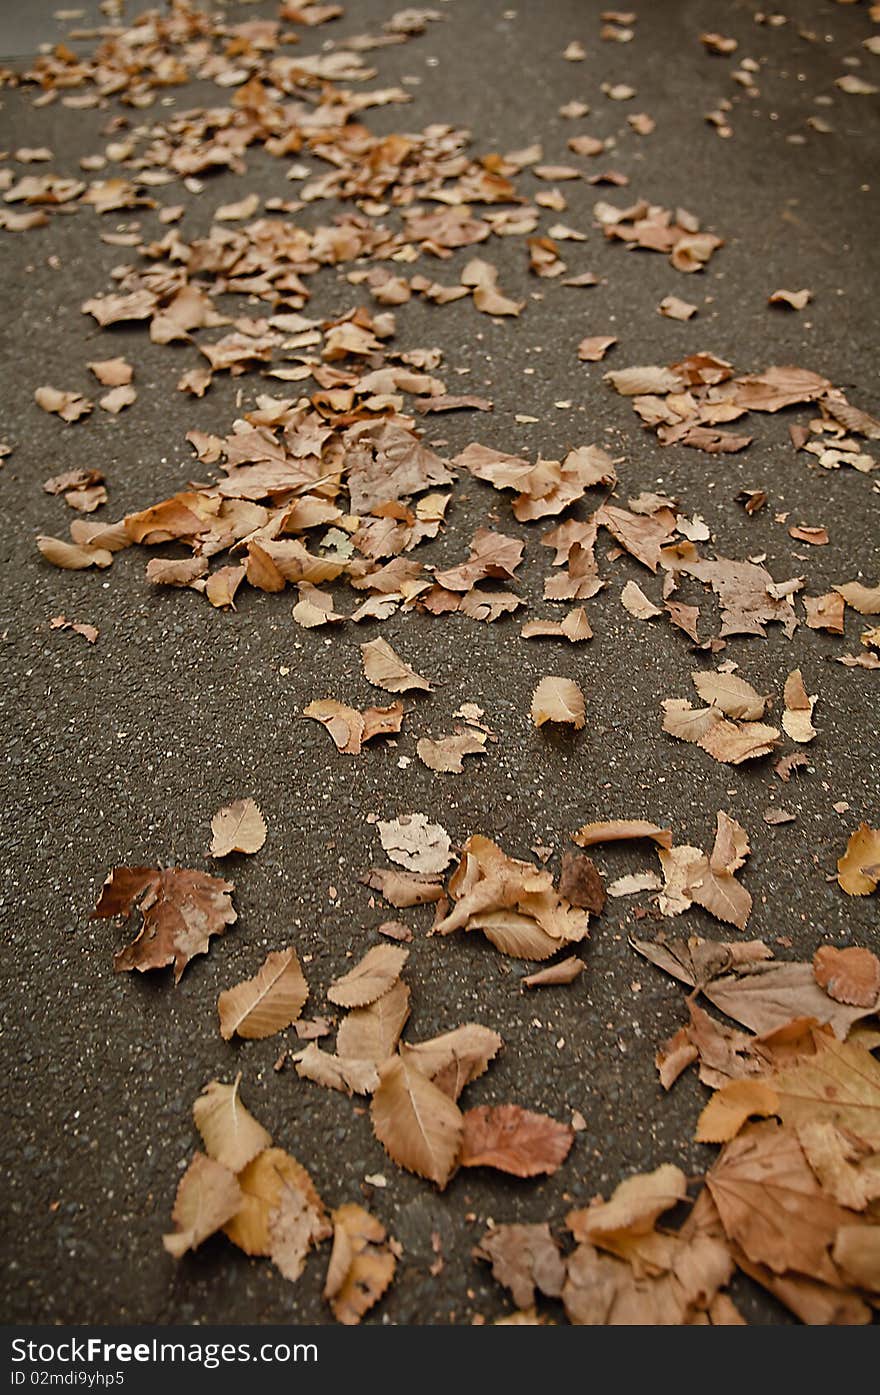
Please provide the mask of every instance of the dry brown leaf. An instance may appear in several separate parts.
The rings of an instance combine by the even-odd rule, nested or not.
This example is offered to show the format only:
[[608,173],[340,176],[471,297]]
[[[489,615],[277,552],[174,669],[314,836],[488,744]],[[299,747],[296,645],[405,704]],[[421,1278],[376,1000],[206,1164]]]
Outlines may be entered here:
[[453,1100],[457,1100],[463,1088],[484,1073],[503,1045],[502,1038],[492,1030],[478,1024],[466,1024],[451,1031],[419,1043],[400,1043],[400,1055],[419,1070]]
[[794,310],[803,310],[812,298],[812,292],[807,289],[796,291],[781,289],[772,293],[768,298],[768,305],[782,305]]
[[281,1207],[286,1188],[301,1192],[312,1210],[323,1220],[324,1207],[308,1173],[293,1157],[280,1148],[270,1147],[258,1154],[237,1176],[241,1192],[240,1205],[233,1216],[224,1226],[224,1234],[246,1254],[270,1256],[273,1248],[273,1214]]
[[59,568],[73,570],[82,570],[93,566],[103,569],[113,564],[113,552],[107,548],[91,544],[79,544],[41,535],[36,538],[37,547],[46,560]]
[[842,596],[846,604],[855,609],[860,615],[875,615],[880,614],[880,585],[870,588],[856,581],[833,587],[833,591]]
[[809,696],[806,692],[800,670],[796,669],[789,674],[786,680],[784,691],[785,708],[782,718],[783,729],[790,738],[802,744],[811,741],[817,734],[810,718],[817,698]]
[[873,1007],[880,997],[880,959],[868,949],[859,947],[837,948],[831,945],[821,945],[813,957],[813,970],[816,981],[835,1001],[861,1007]]
[[743,1250],[748,1259],[781,1274],[789,1270],[836,1286],[840,1279],[828,1253],[841,1227],[858,1218],[825,1195],[810,1168],[795,1133],[770,1121],[751,1125],[727,1145],[707,1175],[707,1184],[728,1238]]
[[333,1245],[323,1292],[337,1320],[345,1325],[355,1325],[379,1301],[393,1280],[396,1260],[381,1222],[357,1204],[347,1203],[332,1212]]
[[373,1003],[385,994],[399,978],[409,954],[408,950],[391,945],[380,944],[371,948],[361,960],[347,974],[335,980],[327,990],[327,998],[334,1004],[347,1008],[361,1008]]
[[541,1224],[496,1226],[487,1231],[474,1253],[476,1258],[490,1262],[494,1279],[509,1289],[518,1308],[529,1308],[534,1304],[536,1291],[555,1298],[560,1296],[565,1279],[565,1264],[547,1222]]
[[420,813],[403,814],[397,819],[377,824],[382,847],[390,859],[411,872],[426,874],[435,874],[444,870],[451,860],[452,855],[449,834],[438,824],[429,823],[426,816]]
[[672,848],[672,831],[643,820],[616,820],[585,824],[572,836],[572,840],[580,847],[586,848],[600,843],[645,838],[651,839],[662,848]]
[[198,1152],[189,1165],[178,1186],[172,1217],[176,1230],[162,1237],[165,1250],[179,1260],[188,1250],[194,1250],[206,1239],[226,1224],[240,1208],[242,1191],[234,1174],[224,1165]]
[[589,1242],[617,1253],[626,1254],[626,1242],[634,1237],[650,1234],[659,1216],[682,1201],[687,1196],[687,1179],[679,1168],[671,1164],[663,1164],[651,1173],[631,1176],[619,1184],[608,1202],[596,1201],[586,1208],[568,1212],[566,1224],[578,1242]]
[[211,857],[222,858],[234,852],[249,854],[256,853],[264,845],[267,833],[265,820],[259,808],[253,799],[247,798],[223,807],[214,816],[211,822],[213,838],[210,850]]
[[462,1115],[453,1101],[407,1060],[397,1056],[387,1061],[379,1068],[380,1082],[372,1097],[371,1112],[374,1132],[391,1158],[404,1168],[434,1182],[442,1191],[456,1167],[461,1146],[463,1124]]
[[[769,1079],[778,1097],[777,1112],[787,1127],[798,1128],[805,1122],[828,1121],[854,1139],[861,1139],[873,1153],[880,1153],[880,1064],[866,1048],[857,1042],[840,1041],[825,1029],[813,1028],[815,1051],[812,1056],[801,1055],[789,1066],[775,1072]],[[879,998],[874,1005],[875,1010],[880,1004]]]
[[547,676],[540,681],[533,694],[531,705],[531,717],[534,724],[539,727],[548,721],[571,725],[578,731],[585,726],[585,701],[582,691],[573,680],[555,676]]
[[589,362],[599,362],[604,358],[611,347],[618,342],[615,336],[594,336],[582,339],[578,346],[578,360]]
[[767,1117],[778,1112],[779,1099],[771,1084],[764,1079],[732,1079],[715,1093],[700,1115],[694,1137],[698,1143],[720,1143],[732,1140],[751,1116]]
[[75,391],[58,390],[49,386],[36,388],[34,395],[35,401],[45,412],[59,415],[64,422],[71,423],[91,413],[94,405],[91,401]]
[[539,987],[567,985],[574,981],[583,971],[586,966],[583,960],[575,956],[570,956],[546,968],[523,977],[520,986],[534,988]]
[[559,637],[568,639],[572,643],[581,642],[592,638],[593,634],[585,611],[581,606],[571,609],[562,622],[536,620],[525,623],[521,629],[522,638],[545,637]]
[[246,1039],[263,1039],[288,1027],[298,1018],[308,997],[308,987],[294,948],[268,954],[254,978],[245,980],[220,994],[218,1004],[221,1037],[228,1041],[234,1034]]
[[110,359],[90,362],[86,365],[102,386],[117,387],[127,385],[132,381],[133,368],[122,356]]
[[493,1106],[479,1106],[463,1114],[463,1130],[459,1163],[463,1167],[488,1166],[519,1177],[527,1177],[554,1173],[565,1160],[574,1140],[574,1133],[570,1126],[512,1104]]
[[[386,1061],[394,1052],[409,1014],[410,990],[402,980],[398,980],[383,995],[367,1006],[349,1011],[340,1025],[337,1035],[337,1052],[343,1070],[356,1063],[367,1063],[372,1069]],[[376,1079],[370,1089],[375,1088]]]
[[418,756],[427,767],[435,771],[445,773],[463,773],[463,758],[468,755],[485,755],[486,736],[481,733],[461,733],[434,739],[424,737],[419,740],[416,747]]
[[847,894],[860,896],[869,895],[875,891],[880,880],[880,829],[871,828],[867,823],[861,823],[858,829],[850,836],[845,853],[837,862],[838,883]]
[[721,719],[708,727],[696,744],[718,761],[737,766],[745,761],[760,758],[770,753],[779,743],[779,733],[776,728],[756,721],[738,725],[730,721]]
[[562,1296],[569,1321],[577,1325],[639,1326],[670,1326],[689,1325],[704,1319],[719,1290],[729,1279],[734,1265],[726,1245],[714,1237],[700,1235],[686,1239],[676,1235],[656,1235],[650,1248],[650,1263],[639,1268],[610,1254],[601,1254],[591,1243],[580,1244],[568,1260],[566,1281]]
[[327,1088],[335,1089],[350,1094],[371,1094],[378,1084],[379,1077],[375,1064],[366,1060],[339,1056],[323,1051],[312,1040],[296,1060],[296,1070],[299,1077]]
[[444,895],[442,883],[430,877],[412,872],[401,872],[395,869],[372,869],[360,878],[365,884],[378,891],[389,903],[397,908],[403,908],[440,901]]
[[271,1135],[250,1113],[239,1098],[240,1072],[231,1086],[212,1079],[193,1104],[193,1117],[208,1156],[237,1174],[259,1153],[272,1145]]
[[107,879],[91,919],[129,917],[136,905],[141,912],[143,924],[138,937],[114,956],[114,968],[119,972],[136,969],[143,972],[173,963],[176,983],[194,955],[208,953],[210,936],[222,933],[238,919],[230,898],[234,884],[192,869],[168,869],[116,867]]
[[415,690],[432,691],[432,685],[402,661],[387,642],[380,638],[361,645],[365,678],[372,684],[392,692]]

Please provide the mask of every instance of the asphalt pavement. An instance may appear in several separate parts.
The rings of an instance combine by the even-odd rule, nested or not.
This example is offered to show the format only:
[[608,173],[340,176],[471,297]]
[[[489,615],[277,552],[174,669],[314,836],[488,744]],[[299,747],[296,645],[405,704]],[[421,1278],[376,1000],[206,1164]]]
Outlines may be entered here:
[[[323,988],[372,942],[388,912],[357,879],[381,854],[369,815],[427,812],[458,842],[482,831],[518,857],[552,845],[555,870],[573,829],[586,821],[628,815],[674,826],[678,840],[707,847],[721,808],[751,832],[749,933],[790,957],[810,956],[818,943],[876,943],[877,898],[848,899],[830,877],[851,829],[878,814],[877,674],[831,662],[859,648],[860,617],[848,617],[846,641],[808,630],[730,641],[727,653],[760,691],[776,690],[796,666],[819,699],[809,770],[782,786],[768,762],[732,769],[660,733],[660,700],[689,696],[697,658],[682,633],[633,621],[620,605],[619,587],[646,574],[627,557],[613,563],[613,583],[588,604],[595,639],[582,647],[523,643],[516,617],[485,626],[461,618],[408,615],[327,636],[294,625],[291,594],[242,593],[235,613],[217,613],[194,593],[146,586],[143,553],[124,553],[106,575],[57,571],[38,556],[35,534],[64,532],[70,512],[41,485],[63,469],[98,467],[107,475],[113,518],[170,494],[196,473],[185,432],[220,431],[267,386],[258,376],[219,379],[200,402],[174,390],[195,349],[157,347],[136,327],[102,334],[78,308],[131,252],[99,242],[97,216],[86,208],[39,231],[2,236],[0,437],[16,446],[0,472],[6,805],[0,1012],[4,1047],[5,1319],[37,1322],[327,1322],[321,1252],[295,1287],[217,1238],[177,1266],[161,1248],[179,1176],[197,1142],[189,1107],[206,1081],[243,1071],[243,1097],[281,1145],[302,1159],[330,1204],[364,1198],[404,1247],[397,1280],[369,1321],[407,1323],[492,1321],[512,1305],[471,1253],[488,1221],[561,1221],[567,1209],[664,1160],[700,1174],[716,1151],[690,1141],[706,1092],[690,1074],[665,1096],[652,1063],[656,1046],[686,1019],[682,990],[630,951],[635,899],[612,900],[593,926],[584,975],[571,987],[521,993],[520,968],[476,937],[426,938],[429,910],[410,912],[413,1038],[478,1020],[502,1033],[505,1051],[468,1093],[467,1104],[514,1101],[565,1120],[579,1110],[588,1123],[556,1176],[524,1183],[482,1170],[460,1174],[442,1195],[386,1158],[359,1103],[273,1068],[283,1041],[223,1043],[216,1028],[216,994],[255,971],[269,950],[295,943],[314,991],[308,1011],[326,1011]],[[564,221],[589,233],[565,249],[571,272],[594,271],[597,287],[569,290],[528,276],[520,239],[492,240],[502,288],[529,301],[520,319],[497,322],[465,303],[402,307],[397,343],[442,348],[448,389],[490,396],[495,411],[430,420],[428,438],[450,456],[472,440],[536,457],[595,441],[621,457],[619,498],[660,489],[706,519],[724,556],[764,555],[775,576],[805,575],[811,595],[851,578],[878,581],[877,476],[821,469],[790,447],[787,415],[758,417],[752,448],[728,457],[660,445],[601,379],[608,367],[669,362],[703,348],[747,371],[788,362],[825,374],[865,410],[877,414],[877,100],[834,87],[846,71],[878,83],[867,5],[781,0],[787,24],[756,23],[752,0],[634,1],[636,38],[628,44],[598,42],[600,3],[453,0],[422,37],[371,55],[383,86],[411,79],[412,105],[368,113],[375,129],[410,129],[448,120],[471,128],[477,150],[505,152],[541,140],[548,161],[567,162],[565,101],[591,102],[590,132],[618,140],[610,162],[630,176],[628,190],[569,189]],[[219,805],[249,794],[263,807],[270,835],[258,856],[228,860],[240,921],[182,977],[112,973],[123,932],[87,916],[115,864],[174,864],[208,869],[209,821]],[[360,672],[357,644],[380,633],[438,687],[396,740],[346,759],[299,709],[329,693],[364,707],[377,696]],[[628,252],[593,227],[594,200],[630,197],[689,209],[726,241],[704,274],[680,276],[662,256]],[[47,144],[61,173],[101,146],[108,111],[33,107],[33,88],[0,92],[3,150]],[[138,400],[127,412],[65,427],[33,403],[39,384],[90,389],[86,360],[117,352],[136,365]],[[447,732],[462,701],[479,702],[499,742],[460,777],[435,775],[415,757],[416,736]],[[290,195],[278,162],[254,152],[245,177],[213,176],[202,195],[160,192],[186,204],[185,235],[210,227],[212,209],[247,192]],[[461,559],[475,527],[489,523],[525,537],[500,495],[476,481],[463,484],[434,558]],[[546,671],[577,678],[587,697],[587,725],[579,736],[531,726],[530,693]],[[0,53],[20,55],[59,37],[51,6],[6,4],[0,14]],[[757,97],[730,81],[732,62],[703,51],[702,30],[732,34],[759,65]],[[304,52],[387,19],[395,0],[361,0],[334,26],[304,32]],[[731,1289],[750,1322],[784,1324],[790,1316],[745,1279]],[[641,844],[597,849],[596,861],[611,878],[654,865]],[[329,271],[316,278],[312,314],[353,306],[358,291]],[[578,340],[606,333],[620,340],[603,365],[578,362]],[[812,288],[814,301],[800,314],[767,308],[776,288]],[[829,546],[803,546],[774,517],[827,526]],[[683,324],[656,313],[670,293],[699,302],[699,316]],[[696,908],[671,928],[724,939],[724,928]],[[96,645],[47,624],[58,613],[99,627]],[[770,505],[751,519],[734,500],[741,488],[766,488]],[[168,95],[177,108],[229,97],[206,85]],[[522,590],[539,616],[542,560],[532,559]],[[155,213],[114,213],[101,227],[134,222],[157,234]],[[635,136],[625,119],[634,108],[657,120],[652,136]],[[635,102],[607,101],[601,82],[632,84]],[[730,99],[727,140],[703,117]],[[797,813],[796,821],[771,827],[762,817],[770,803]],[[247,19],[275,12],[262,3],[226,9]],[[575,38],[589,49],[584,63],[561,57]]]

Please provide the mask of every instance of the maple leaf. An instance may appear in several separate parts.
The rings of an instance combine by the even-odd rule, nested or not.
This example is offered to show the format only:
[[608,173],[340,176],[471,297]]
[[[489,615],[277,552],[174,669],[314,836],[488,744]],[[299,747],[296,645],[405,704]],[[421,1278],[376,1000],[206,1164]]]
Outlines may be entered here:
[[256,975],[221,993],[218,1000],[221,1036],[227,1041],[235,1035],[247,1039],[263,1039],[291,1025],[299,1016],[308,997],[308,987],[294,948],[268,954]]
[[399,978],[410,951],[391,945],[380,944],[370,949],[354,968],[331,984],[327,991],[329,1002],[348,1008],[355,1008],[367,1006],[383,996]]
[[372,1097],[371,1112],[374,1132],[391,1158],[406,1169],[432,1181],[443,1190],[456,1166],[460,1152],[463,1126],[462,1115],[453,1101],[414,1066],[399,1056],[387,1060],[379,1069],[380,1082]]
[[213,1080],[206,1085],[193,1105],[193,1117],[197,1128],[202,1137],[207,1155],[234,1173],[238,1173],[262,1151],[271,1146],[272,1141],[269,1133],[248,1111],[239,1097],[240,1071],[232,1085]]
[[519,1177],[527,1177],[554,1173],[566,1158],[574,1139],[574,1133],[570,1126],[557,1122],[548,1116],[524,1109],[516,1104],[480,1106],[466,1112],[463,1116],[460,1165],[464,1167],[488,1166]]
[[167,1252],[179,1259],[189,1250],[194,1250],[206,1239],[225,1225],[238,1210],[242,1199],[242,1192],[236,1177],[228,1167],[198,1152],[189,1165],[179,1184],[172,1214],[175,1230],[163,1237],[163,1244]]
[[194,955],[208,952],[210,936],[221,933],[238,919],[230,898],[234,884],[192,869],[169,869],[116,867],[107,879],[91,919],[129,916],[136,905],[141,912],[143,924],[138,936],[114,957],[114,967],[119,972],[135,969],[143,972],[173,963],[176,983]]
[[211,823],[213,839],[210,851],[212,857],[221,858],[233,852],[252,854],[258,851],[265,842],[267,831],[264,817],[253,799],[248,798],[236,801],[220,809],[214,816]]
[[336,1320],[346,1325],[354,1325],[379,1301],[393,1280],[396,1264],[384,1227],[378,1219],[356,1204],[348,1203],[332,1211],[333,1245],[322,1296],[329,1302]]
[[531,706],[531,715],[533,723],[539,727],[548,721],[571,725],[578,731],[585,726],[585,703],[583,694],[577,684],[572,680],[554,676],[547,676],[540,681],[533,694]]

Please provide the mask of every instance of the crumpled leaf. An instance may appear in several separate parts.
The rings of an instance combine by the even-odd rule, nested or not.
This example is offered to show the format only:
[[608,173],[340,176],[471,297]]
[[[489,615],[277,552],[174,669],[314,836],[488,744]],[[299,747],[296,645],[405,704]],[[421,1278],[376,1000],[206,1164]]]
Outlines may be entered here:
[[578,1242],[589,1242],[627,1258],[632,1239],[651,1233],[659,1216],[679,1203],[687,1194],[687,1179],[679,1167],[666,1163],[649,1173],[632,1175],[619,1184],[608,1202],[596,1201],[587,1207],[569,1212],[565,1222]]
[[175,1231],[162,1237],[165,1250],[179,1260],[187,1251],[197,1249],[202,1242],[225,1225],[238,1210],[242,1199],[242,1191],[234,1174],[226,1166],[198,1152],[189,1165],[179,1184],[172,1214]]
[[488,1166],[519,1177],[528,1177],[554,1173],[565,1160],[574,1140],[574,1133],[570,1126],[514,1104],[481,1106],[467,1111],[463,1116],[463,1130],[459,1163],[463,1167]]
[[446,1185],[457,1163],[461,1146],[463,1124],[462,1116],[455,1103],[408,1060],[398,1056],[385,1062],[379,1069],[380,1082],[372,1097],[371,1112],[374,1132],[391,1158],[404,1168],[432,1181],[442,1190]]
[[421,761],[429,768],[435,771],[445,773],[463,773],[463,758],[468,755],[484,755],[487,738],[484,733],[466,732],[434,739],[423,737],[417,743],[417,753]]
[[519,1308],[530,1308],[534,1303],[536,1290],[548,1297],[560,1297],[565,1279],[565,1264],[548,1224],[544,1222],[537,1224],[519,1224],[495,1226],[488,1230],[474,1252],[476,1258],[490,1262],[494,1279],[510,1290],[514,1300]]
[[410,813],[388,822],[378,821],[378,831],[383,848],[390,859],[411,872],[433,874],[443,871],[452,857],[450,837],[440,825],[430,823],[425,815],[420,813]]
[[267,832],[265,820],[259,808],[253,799],[247,798],[223,807],[214,816],[211,823],[213,838],[210,851],[212,857],[220,858],[235,852],[250,854],[256,853],[265,843]]
[[358,963],[345,975],[335,980],[327,990],[327,998],[334,1004],[347,1008],[364,1007],[374,1002],[385,994],[400,976],[409,954],[408,950],[388,944],[380,944],[371,948]]
[[213,1080],[206,1085],[193,1105],[193,1117],[197,1128],[202,1137],[207,1155],[234,1173],[239,1173],[255,1156],[273,1143],[270,1134],[248,1111],[239,1097],[240,1071],[232,1085]]
[[672,845],[672,831],[643,820],[614,820],[610,821],[585,824],[572,836],[572,840],[580,847],[586,848],[600,843],[633,839],[649,838],[661,847],[669,849]]
[[586,966],[583,960],[576,956],[570,956],[544,969],[525,976],[521,980],[521,986],[530,988],[566,985],[574,981],[583,971]]
[[425,904],[441,900],[444,894],[442,883],[434,878],[413,872],[401,872],[395,869],[374,869],[360,877],[362,882],[378,891],[389,903],[398,908],[402,908]]
[[245,1039],[263,1039],[288,1027],[298,1018],[308,997],[309,990],[295,951],[290,948],[268,955],[256,975],[221,993],[218,1000],[221,1036],[227,1041],[235,1035]]
[[379,1220],[357,1204],[348,1203],[332,1211],[333,1245],[324,1286],[323,1295],[330,1305],[336,1320],[346,1325],[355,1325],[379,1301],[393,1280],[396,1264],[384,1227]]
[[91,919],[129,916],[136,905],[142,914],[142,927],[137,938],[114,956],[114,968],[119,972],[137,969],[142,972],[174,963],[174,978],[177,983],[193,956],[208,952],[210,937],[221,933],[238,919],[230,898],[235,884],[192,869],[170,868],[116,867],[107,879]]
[[547,676],[540,681],[533,694],[531,706],[531,715],[533,723],[539,727],[548,721],[552,722],[571,725],[578,731],[585,726],[585,703],[582,691],[573,680],[555,676]]
[[346,754],[359,755],[364,743],[380,735],[395,734],[400,731],[405,713],[402,702],[398,702],[385,707],[371,707],[360,711],[334,699],[314,700],[303,709],[304,716],[318,721],[324,725],[339,751]]

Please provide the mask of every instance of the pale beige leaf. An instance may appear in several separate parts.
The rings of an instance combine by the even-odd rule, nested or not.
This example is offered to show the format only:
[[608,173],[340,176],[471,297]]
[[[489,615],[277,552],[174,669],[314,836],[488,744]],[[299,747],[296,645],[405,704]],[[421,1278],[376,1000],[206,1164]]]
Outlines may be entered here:
[[167,1252],[179,1259],[189,1250],[195,1250],[203,1241],[222,1227],[237,1213],[242,1200],[242,1191],[234,1174],[224,1165],[198,1152],[188,1167],[179,1184],[172,1214],[175,1231],[163,1236],[163,1245]]
[[862,615],[880,615],[880,585],[870,588],[865,586],[861,583],[853,581],[831,588],[837,593],[843,597],[847,605],[853,608]]
[[572,725],[577,731],[585,726],[585,703],[583,693],[573,680],[555,676],[547,676],[540,681],[533,694],[531,705],[531,715],[533,723],[539,727],[548,721]]
[[432,685],[401,660],[385,639],[378,638],[360,646],[363,659],[364,675],[371,684],[392,692],[400,692],[414,689],[431,691]]
[[253,799],[247,798],[223,807],[214,816],[211,822],[213,839],[210,851],[212,857],[220,858],[235,852],[250,854],[256,853],[265,843],[267,832],[265,820],[259,808]]
[[583,960],[575,956],[570,956],[544,969],[523,977],[521,981],[521,986],[534,988],[538,987],[566,985],[574,981],[583,971],[586,966]]
[[671,1164],[663,1164],[650,1173],[633,1175],[619,1184],[608,1202],[597,1202],[585,1208],[567,1213],[566,1223],[578,1242],[588,1241],[601,1246],[607,1240],[622,1233],[641,1235],[651,1232],[659,1216],[676,1205],[687,1196],[687,1178],[679,1168]]
[[207,1085],[193,1104],[193,1117],[197,1128],[202,1137],[208,1156],[237,1174],[259,1153],[272,1145],[270,1133],[250,1114],[239,1098],[240,1072],[232,1085],[213,1080]]
[[448,833],[438,824],[430,823],[425,815],[420,813],[403,814],[397,819],[378,823],[378,831],[383,848],[390,859],[412,873],[435,874],[444,870],[452,858],[451,843]]
[[385,994],[400,976],[409,954],[408,950],[388,944],[380,944],[371,948],[361,960],[348,973],[334,981],[326,992],[329,1001],[339,1006],[350,1008],[364,1007],[372,1003]]
[[708,671],[695,671],[691,676],[699,694],[704,702],[714,705],[731,718],[752,721],[759,719],[764,715],[767,699],[761,695],[748,683],[734,674]]
[[319,721],[325,726],[338,750],[347,754],[359,754],[364,736],[365,722],[361,712],[333,699],[324,699],[311,701],[303,710],[303,716]]
[[693,708],[689,700],[679,699],[665,699],[662,703],[664,714],[662,726],[664,731],[676,738],[691,743],[698,743],[705,734],[720,718],[720,710],[716,707]]
[[880,1292],[880,1225],[844,1225],[838,1230],[832,1252],[832,1257],[848,1281],[875,1294]]
[[308,997],[308,987],[294,948],[270,953],[256,975],[221,993],[218,1000],[221,1036],[228,1041],[234,1034],[246,1039],[263,1039],[291,1025],[299,1016]]
[[408,1170],[435,1182],[441,1190],[445,1187],[457,1163],[461,1144],[463,1124],[462,1115],[455,1103],[414,1066],[400,1057],[393,1057],[380,1068],[380,1083],[373,1096],[371,1110],[374,1132],[392,1159]]
[[113,552],[97,545],[71,543],[40,534],[36,539],[37,547],[45,559],[52,564],[63,569],[80,570],[94,566],[103,569],[113,564]]
[[734,765],[769,754],[779,742],[779,733],[777,729],[756,721],[738,727],[734,722],[721,719],[706,730],[696,743],[717,761]]
[[662,609],[653,604],[638,585],[632,581],[627,581],[621,592],[621,602],[626,610],[635,618],[642,620],[649,620],[660,616],[664,613]]

